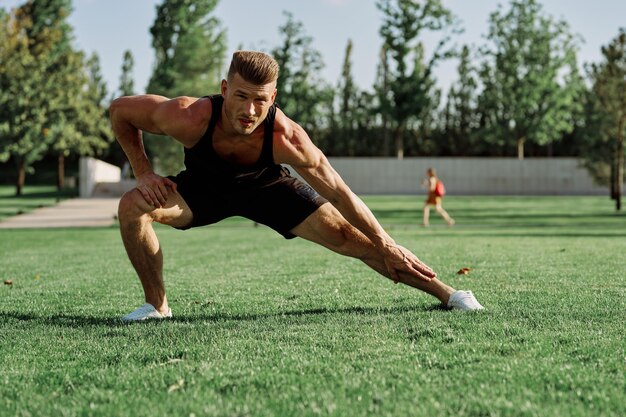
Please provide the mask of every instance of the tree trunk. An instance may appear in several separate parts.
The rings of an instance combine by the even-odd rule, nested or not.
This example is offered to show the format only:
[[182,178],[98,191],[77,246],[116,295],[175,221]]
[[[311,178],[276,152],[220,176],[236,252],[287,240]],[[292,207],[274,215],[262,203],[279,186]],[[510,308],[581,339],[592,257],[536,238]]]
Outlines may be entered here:
[[523,137],[517,139],[517,153],[519,161],[524,159],[524,146],[525,138]]
[[[389,131],[388,114],[388,109],[384,108],[382,113],[383,121],[382,119],[383,137],[383,154],[385,157],[390,156],[390,138]],[[383,65],[383,95],[385,98],[388,97],[389,87],[387,55],[386,47],[385,49],[384,45],[380,52],[380,58]]]
[[617,179],[616,172],[616,154],[615,154],[611,156],[610,169],[610,177],[609,182],[610,194],[610,198],[613,200],[617,199],[616,198],[616,177]]
[[615,180],[616,186],[616,210],[619,211],[621,210],[621,201],[624,178],[624,140],[622,137],[618,142],[617,149],[617,153],[616,182]]
[[390,143],[389,135],[388,118],[387,116],[384,112],[382,118],[383,141],[383,156],[387,157],[388,156],[390,155],[389,148],[389,141]]
[[17,171],[16,192],[16,196],[21,196],[23,192],[23,188],[25,184],[25,173],[26,175],[25,163],[24,159],[18,157],[17,162]]
[[59,154],[58,158],[57,173],[57,188],[59,191],[63,189],[65,185],[64,181],[65,175],[65,158],[63,154]]
[[402,160],[404,155],[404,147],[403,134],[403,130],[400,126],[396,129],[395,136],[395,143],[396,155],[397,159]]

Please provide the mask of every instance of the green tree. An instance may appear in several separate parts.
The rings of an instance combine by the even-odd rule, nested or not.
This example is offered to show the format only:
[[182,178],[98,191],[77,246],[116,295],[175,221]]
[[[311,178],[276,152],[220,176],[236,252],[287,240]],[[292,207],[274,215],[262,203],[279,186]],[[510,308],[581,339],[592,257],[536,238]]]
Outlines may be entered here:
[[405,152],[410,155],[433,155],[436,151],[438,146],[433,139],[433,134],[437,127],[437,112],[441,99],[441,92],[436,86],[436,82],[432,74],[432,68],[429,68],[425,62],[425,57],[423,45],[419,42],[415,49],[413,68],[410,78],[416,87],[414,91],[416,95],[415,99],[419,106],[415,108],[416,113],[407,118],[407,127],[405,135],[404,146]]
[[376,100],[374,106],[375,111],[380,117],[382,145],[379,155],[384,156],[391,156],[390,135],[390,121],[392,117],[393,105],[393,97],[390,90],[389,67],[389,52],[387,47],[383,44],[379,54],[380,60],[377,69],[373,95]]
[[352,64],[351,60],[353,45],[352,41],[348,40],[346,47],[341,76],[338,87],[339,97],[338,125],[337,134],[335,138],[338,154],[349,156],[354,156],[357,151],[357,109],[359,92],[352,75]]
[[610,188],[611,196],[616,202],[616,209],[621,211],[621,201],[624,178],[625,159],[624,142],[626,134],[626,29],[622,28],[616,38],[612,40],[610,44],[602,48],[603,59],[601,63],[591,65],[589,73],[593,85],[587,103],[586,132],[585,163],[596,179],[605,180]]
[[134,59],[132,54],[130,50],[126,50],[124,53],[120,79],[119,90],[120,95],[125,96],[129,96],[135,94],[134,84],[134,80],[132,74],[134,67]]
[[64,64],[60,79],[61,83],[56,87],[63,90],[58,92],[59,102],[54,108],[48,109],[46,135],[50,139],[52,151],[58,158],[57,185],[59,189],[64,187],[65,167],[65,159],[72,154],[81,155],[101,155],[109,147],[113,137],[106,113],[106,102],[107,89],[101,74],[98,56],[94,54],[86,61],[83,53],[74,52],[66,54],[67,60]]
[[510,10],[505,12],[501,7],[490,16],[488,39],[491,44],[484,47],[482,52],[488,57],[481,69],[481,79],[483,86],[480,103],[485,130],[484,135],[494,141],[515,142],[518,158],[524,159],[524,145],[527,141],[545,145],[561,138],[564,134],[572,131],[574,124],[572,116],[578,108],[582,85],[576,62],[577,40],[570,32],[568,24],[563,21],[555,22],[551,17],[544,15],[541,5],[536,0],[517,0],[512,2]]
[[[150,30],[152,37],[152,44],[156,56],[154,69],[147,89],[149,93],[172,97],[185,95],[192,96],[201,96],[218,92],[223,73],[226,50],[226,35],[219,20],[211,15],[217,4],[217,0],[164,0],[157,8],[157,15],[154,23]],[[180,170],[183,164],[183,148],[171,139],[153,135],[145,135],[150,136],[145,146],[152,158],[156,168],[161,174],[172,174]]]
[[319,143],[321,132],[330,127],[332,118],[328,109],[332,107],[334,93],[332,88],[324,83],[319,74],[324,67],[321,54],[313,48],[313,38],[306,34],[302,23],[295,20],[292,14],[285,11],[286,23],[278,28],[282,38],[282,44],[273,49],[271,53],[281,67],[277,85],[278,93],[276,101],[287,115],[305,128],[314,140]]
[[65,158],[71,154],[96,156],[101,155],[110,146],[113,136],[107,115],[107,88],[101,73],[99,56],[94,54],[86,61],[82,53],[74,53],[69,55],[75,62],[72,66],[68,65],[68,73],[73,74],[71,78],[67,80],[62,102],[56,110],[49,115],[49,134],[52,140],[52,148],[58,157],[57,185],[62,188],[65,175]]
[[470,49],[466,44],[462,49],[459,59],[458,72],[458,79],[450,88],[447,96],[447,100],[443,115],[444,131],[444,136],[447,140],[447,148],[445,153],[458,156],[465,156],[474,154],[478,152],[474,138],[478,123],[476,104],[478,93],[478,83],[476,77],[476,72],[471,63]]
[[2,17],[2,34],[4,38],[0,45],[0,86],[0,106],[3,110],[0,115],[0,161],[13,160],[17,167],[16,194],[21,194],[24,185],[26,172],[32,169],[32,164],[51,152],[58,157],[58,186],[63,187],[65,157],[71,153],[90,154],[107,146],[106,131],[99,131],[97,139],[92,128],[95,124],[105,126],[101,104],[84,99],[90,92],[88,63],[84,59],[83,54],[72,49],[71,44],[72,34],[67,19],[71,10],[71,2],[67,0],[31,0]]
[[[455,32],[458,24],[451,12],[442,5],[440,0],[426,0],[422,2],[414,0],[378,0],[377,6],[384,16],[380,31],[385,47],[385,61],[389,55],[393,61],[394,67],[385,66],[387,88],[384,93],[389,92],[392,105],[386,108],[389,112],[394,132],[396,157],[402,158],[405,151],[405,136],[410,123],[417,126],[425,115],[425,111],[434,107],[433,98],[437,95],[432,90],[434,83],[432,76],[432,70],[439,61],[450,56],[452,51],[447,47],[450,37],[447,33],[439,40],[430,58],[426,60],[420,38],[426,31],[432,32],[447,31]],[[386,94],[380,102],[385,106]]]
[[58,98],[52,94],[56,92],[59,81],[57,66],[62,66],[63,48],[66,38],[64,19],[69,13],[68,2],[59,1],[55,2],[57,8],[49,7],[53,2],[31,0],[7,13],[3,14],[0,44],[0,129],[0,163],[12,159],[16,167],[16,195],[21,195],[25,180],[26,172],[31,169],[33,163],[42,158],[50,148],[50,140],[47,136],[49,108],[56,105]]
[[[126,50],[123,55],[123,59],[117,94],[121,96],[129,96],[135,94],[135,85],[133,75],[134,66],[135,64],[133,56],[130,50]],[[122,176],[126,179],[130,178],[131,171],[129,163],[125,154],[119,144],[116,143],[111,145],[107,154],[107,160],[116,165],[122,168]]]

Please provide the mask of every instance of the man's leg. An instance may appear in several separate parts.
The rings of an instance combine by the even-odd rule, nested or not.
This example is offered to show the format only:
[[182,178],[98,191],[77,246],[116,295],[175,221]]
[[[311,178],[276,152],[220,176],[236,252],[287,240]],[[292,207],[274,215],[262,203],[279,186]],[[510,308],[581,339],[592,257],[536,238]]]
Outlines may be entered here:
[[[347,222],[334,206],[327,202],[291,231],[293,234],[321,245],[343,255],[357,258],[385,277],[390,278],[387,268],[382,257],[371,242],[363,233]],[[402,283],[421,290],[438,298],[444,305],[448,304],[449,297],[456,290],[437,279],[426,282],[413,277],[407,274],[401,273],[400,277]]]
[[145,301],[153,306],[158,312],[165,314],[169,311],[162,274],[163,258],[160,246],[152,225],[154,221],[176,227],[184,227],[191,223],[193,216],[190,209],[182,197],[176,192],[170,192],[166,204],[161,208],[156,209],[151,205],[147,203],[138,190],[134,189],[124,194],[120,201],[118,211],[122,239],[129,258],[140,279],[145,295]]

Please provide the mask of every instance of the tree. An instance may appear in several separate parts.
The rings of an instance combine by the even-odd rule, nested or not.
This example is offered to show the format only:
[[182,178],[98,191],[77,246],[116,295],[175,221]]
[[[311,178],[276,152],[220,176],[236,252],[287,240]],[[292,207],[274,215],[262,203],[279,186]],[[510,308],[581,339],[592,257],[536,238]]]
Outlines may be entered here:
[[452,155],[463,156],[474,154],[477,152],[473,138],[479,122],[477,115],[476,103],[478,94],[478,83],[475,74],[475,69],[471,66],[470,48],[466,44],[462,49],[458,69],[458,79],[450,88],[447,97],[447,101],[443,116],[444,128],[444,135],[447,139],[448,144],[447,149],[448,153]]
[[535,0],[517,0],[512,2],[510,10],[506,13],[500,8],[490,16],[488,39],[492,43],[482,49],[487,58],[481,69],[482,93],[480,98],[486,137],[494,141],[515,140],[518,158],[523,159],[525,142],[529,141],[543,145],[561,138],[563,134],[572,131],[574,124],[572,116],[578,105],[582,85],[576,62],[577,41],[564,21],[555,22],[551,17],[544,15],[540,4]]
[[394,125],[395,149],[398,158],[402,158],[405,150],[405,135],[409,122],[413,121],[418,123],[425,110],[433,108],[433,85],[432,70],[439,61],[450,56],[451,52],[447,47],[450,37],[446,35],[442,37],[434,49],[430,59],[425,60],[425,52],[419,38],[425,31],[436,32],[446,30],[456,31],[457,24],[452,13],[441,4],[440,0],[428,0],[421,2],[414,0],[378,0],[377,6],[384,16],[380,31],[385,47],[385,59],[390,56],[395,64],[394,68],[385,67],[388,84],[388,89],[393,105],[389,107],[391,120]]
[[[71,49],[71,29],[66,20],[71,10],[69,0],[32,0],[2,16],[0,51],[0,106],[3,110],[0,114],[0,161],[14,160],[17,169],[16,194],[21,195],[26,173],[31,168],[33,163],[52,152],[58,157],[58,186],[63,187],[64,169],[64,158],[72,152],[90,154],[107,146],[108,136],[101,102],[85,99],[91,94],[88,64],[81,53]],[[99,125],[99,130],[93,127]]]
[[129,96],[135,94],[134,89],[134,81],[132,76],[132,72],[134,68],[134,59],[132,54],[130,50],[126,50],[124,53],[120,79],[119,91],[122,96]]
[[339,109],[337,117],[338,124],[335,139],[336,154],[350,156],[354,156],[357,151],[357,128],[358,120],[356,120],[359,91],[354,81],[352,73],[352,64],[351,60],[353,44],[349,39],[346,47],[341,76],[338,87],[339,97]]
[[409,79],[415,87],[414,91],[416,102],[420,104],[415,110],[415,114],[407,118],[407,126],[404,143],[404,148],[407,154],[412,155],[432,155],[436,149],[437,145],[431,140],[436,127],[437,110],[439,106],[441,98],[441,92],[436,86],[436,82],[432,75],[432,71],[426,66],[423,45],[419,42],[415,49],[413,67],[413,71]]
[[[217,0],[164,0],[157,8],[157,15],[154,23],[150,30],[153,39],[152,44],[156,54],[155,66],[147,89],[149,93],[172,97],[184,95],[200,96],[219,91],[226,51],[226,35],[218,19],[211,15],[217,4]],[[165,138],[154,135],[145,135],[150,137],[146,144],[146,148],[154,160],[157,170],[165,174],[173,174],[181,169],[183,161],[183,148],[169,138]]]
[[327,109],[331,108],[334,94],[333,89],[326,85],[319,75],[324,66],[320,53],[312,47],[313,39],[306,34],[302,23],[295,20],[292,14],[284,11],[287,20],[284,25],[279,27],[279,31],[282,36],[282,44],[270,52],[281,68],[277,85],[278,92],[276,100],[282,110],[306,129],[314,140],[318,141],[322,130],[329,127],[331,123]]
[[380,51],[380,61],[378,65],[375,84],[374,85],[374,95],[377,100],[377,104],[375,108],[376,112],[380,115],[381,120],[382,140],[382,156],[390,156],[390,143],[389,120],[391,119],[393,107],[392,105],[393,97],[390,90],[389,69],[389,54],[387,46],[383,45]]
[[50,2],[31,0],[23,5],[2,16],[0,35],[0,106],[3,110],[0,114],[0,163],[12,159],[16,166],[16,195],[21,195],[25,180],[26,173],[35,162],[43,157],[50,147],[49,130],[47,125],[49,108],[56,105],[57,98],[54,94],[59,81],[57,66],[62,64],[66,36],[64,19],[69,12],[69,3],[65,1]]
[[100,155],[108,148],[113,137],[106,113],[106,104],[107,88],[101,74],[98,55],[94,54],[86,61],[83,53],[72,52],[66,55],[67,61],[64,65],[63,77],[59,80],[63,82],[56,86],[64,91],[59,91],[60,100],[58,105],[48,110],[46,136],[51,140],[51,149],[57,156],[58,161],[57,178],[57,185],[59,189],[64,188],[65,166],[65,160],[70,154],[85,155]]
[[[134,67],[134,59],[130,50],[124,51],[118,90],[118,95],[123,96],[135,95],[135,89],[133,75],[132,75]],[[129,163],[125,154],[122,149],[118,144],[115,144],[109,148],[107,155],[107,160],[122,168],[122,177],[126,179],[130,178],[131,171]]]
[[621,201],[624,178],[624,168],[625,160],[624,141],[626,134],[626,29],[622,28],[616,38],[612,40],[610,44],[602,48],[603,62],[591,65],[589,74],[593,84],[591,93],[588,97],[586,119],[587,145],[584,151],[585,163],[596,179],[604,180],[602,173],[603,167],[607,167],[610,191],[611,197],[615,199],[616,205],[616,210],[621,210]]

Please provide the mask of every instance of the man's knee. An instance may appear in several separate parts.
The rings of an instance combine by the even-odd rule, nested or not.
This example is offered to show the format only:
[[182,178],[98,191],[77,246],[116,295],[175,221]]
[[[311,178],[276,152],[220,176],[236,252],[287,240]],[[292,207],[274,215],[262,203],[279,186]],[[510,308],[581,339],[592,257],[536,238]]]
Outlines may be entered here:
[[134,218],[137,218],[147,214],[154,210],[154,207],[147,203],[141,194],[137,189],[132,189],[124,194],[120,200],[118,207],[118,219],[123,220]]

